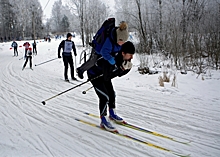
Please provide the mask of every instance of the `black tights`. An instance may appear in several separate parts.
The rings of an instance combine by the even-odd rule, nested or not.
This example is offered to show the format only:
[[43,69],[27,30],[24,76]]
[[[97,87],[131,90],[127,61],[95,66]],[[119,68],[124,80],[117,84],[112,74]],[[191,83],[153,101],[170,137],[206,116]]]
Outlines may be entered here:
[[98,78],[90,82],[92,83],[96,93],[98,95],[99,99],[99,104],[100,116],[103,117],[101,116],[106,116],[107,114],[107,107],[109,107],[109,109],[115,108],[115,96],[116,98],[115,94],[111,80],[107,81],[105,81],[104,82],[103,77],[99,77],[101,78]]
[[32,68],[32,56],[28,56],[27,55],[26,60],[24,64],[23,68],[25,68],[29,58],[30,64],[30,68]]
[[72,78],[74,78],[74,69],[73,60],[72,56],[63,56],[64,68],[64,78],[67,79],[68,79],[68,63],[70,65],[71,75]]

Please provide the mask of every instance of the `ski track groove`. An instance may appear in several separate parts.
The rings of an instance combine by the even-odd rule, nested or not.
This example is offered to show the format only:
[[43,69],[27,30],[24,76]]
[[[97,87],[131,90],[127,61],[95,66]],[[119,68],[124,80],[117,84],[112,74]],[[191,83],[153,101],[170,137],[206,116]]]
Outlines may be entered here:
[[[16,56],[9,62],[4,62],[5,68],[1,68],[1,75],[3,79],[0,80],[1,86],[0,99],[7,104],[1,104],[0,112],[3,116],[2,122],[6,123],[11,120],[16,122],[19,117],[19,120],[15,126],[10,126],[4,127],[8,134],[13,134],[15,131],[19,137],[28,143],[35,151],[31,156],[41,153],[46,156],[55,156],[63,153],[55,150],[54,146],[51,147],[50,141],[60,145],[62,148],[67,150],[64,156],[70,153],[75,153],[79,156],[84,156],[83,150],[75,150],[70,146],[64,144],[59,138],[64,138],[67,142],[71,143],[71,139],[75,139],[74,143],[80,145],[93,156],[99,156],[98,151],[102,151],[100,144],[92,140],[92,137],[99,137],[100,142],[110,146],[117,152],[120,152],[120,155],[125,156],[129,153],[133,156],[154,156],[150,151],[160,153],[160,156],[173,156],[175,155],[165,153],[132,141],[115,136],[101,130],[90,127],[75,121],[74,118],[81,118],[96,123],[100,121],[75,112],[74,108],[80,107],[83,111],[98,114],[98,100],[92,89],[84,96],[80,93],[92,85],[85,85],[58,97],[58,99],[52,100],[44,107],[41,103],[42,100],[59,93],[59,89],[65,90],[74,86],[66,83],[61,83],[57,80],[61,75],[55,75],[42,66],[33,71],[28,68],[29,64],[27,64],[27,68],[22,71],[22,66],[16,66],[21,63]],[[142,127],[154,131],[174,137],[183,137],[182,139],[187,137],[192,139],[192,145],[201,149],[200,155],[211,156],[207,151],[203,150],[204,146],[212,149],[219,150],[220,142],[218,139],[211,141],[214,137],[220,137],[218,130],[220,126],[219,113],[218,98],[211,99],[212,104],[208,106],[203,105],[202,110],[199,107],[201,103],[206,103],[203,98],[195,96],[191,96],[186,99],[182,100],[180,96],[176,97],[179,90],[164,90],[164,94],[169,96],[173,95],[175,99],[186,105],[181,107],[166,99],[162,100],[159,98],[153,101],[150,94],[136,91],[130,91],[130,89],[115,83],[116,95],[117,108],[119,108],[120,114],[130,122]],[[143,134],[138,134],[134,136],[159,145],[169,145],[170,149],[175,145],[172,141],[162,140],[159,138],[150,138],[150,136]],[[115,124],[122,132],[135,134],[137,132]],[[32,137],[35,141],[25,138],[24,133],[31,134],[35,132],[34,137]],[[201,121],[208,126],[213,128],[209,130],[195,122]],[[146,87],[156,94],[161,90],[153,88],[150,85]],[[183,146],[185,151],[191,152],[196,155],[197,153],[189,147]],[[133,92],[134,97],[129,99],[122,96],[129,95]],[[171,129],[176,131],[176,135],[168,135]],[[145,86],[134,82],[134,86],[143,88]],[[48,84],[48,78],[54,83],[56,79],[58,84]],[[16,150],[13,146],[1,143],[0,146],[4,145]],[[19,139],[10,139],[15,143],[19,143]],[[80,136],[80,132],[86,132],[85,137]],[[115,155],[110,152],[105,151],[106,154],[111,156]],[[28,95],[31,92],[38,93],[33,96]],[[63,137],[59,137],[57,131],[62,133]],[[192,99],[196,100],[196,104],[191,104]],[[43,133],[42,135],[35,130],[36,128]],[[15,128],[18,128],[24,132],[18,132]],[[120,148],[114,148],[116,142]],[[178,146],[175,150],[181,151]],[[132,114],[133,120],[128,116]],[[93,153],[93,148],[98,150]],[[46,130],[39,130],[42,128],[46,128]],[[186,121],[183,117],[187,116]],[[35,71],[35,77],[32,76]],[[61,60],[58,64],[62,64]],[[145,103],[137,103],[138,101]],[[47,135],[47,139],[43,138]],[[198,131],[201,134],[197,135]],[[50,134],[51,129],[53,133]],[[119,150],[126,150],[124,152]]]
[[[73,126],[83,131],[85,131],[94,135],[97,136],[104,137],[100,139],[104,139],[105,141],[105,142],[109,140],[105,139],[107,137],[103,134],[105,133],[101,134],[98,134],[92,131],[89,131],[89,129],[87,130],[86,128],[92,128],[90,127],[92,126],[87,126],[84,124],[80,124],[80,122],[75,122],[78,123],[79,123],[80,126],[84,126],[87,127],[84,129],[82,129],[82,127]],[[63,115],[63,113],[67,113],[65,112],[60,111],[60,108],[55,111],[55,109],[56,108],[51,109],[51,110],[56,112],[54,113],[58,114]],[[113,139],[116,142],[118,142],[117,138],[116,140],[115,137],[115,135],[111,134],[113,135],[109,135],[112,142]],[[127,144],[126,148],[129,150],[130,150],[134,151],[134,148],[133,147],[129,145],[129,146]],[[74,116],[70,116],[67,114],[64,115],[67,116],[69,119],[73,119],[75,118]],[[93,118],[90,118],[86,115],[84,116],[86,120],[90,119],[94,119]],[[70,122],[62,121],[65,122],[70,125],[73,125],[69,123]],[[145,154],[147,153],[142,150],[141,152]],[[114,144],[113,146],[110,142],[108,145],[111,145],[113,148]],[[127,140],[133,143],[137,143],[135,142],[133,142],[129,140]],[[101,131],[99,132],[103,132],[104,131],[100,129]],[[120,143],[119,146],[123,144],[121,143]],[[139,152],[140,152],[140,150],[136,150]],[[107,131],[106,134],[109,134]],[[142,148],[145,148],[143,145]],[[123,146],[121,146],[122,148],[123,150]],[[93,120],[93,121],[94,122],[96,120]],[[110,137],[114,137],[115,138],[112,138]],[[97,130],[99,130],[98,127]],[[128,147],[129,147],[131,148],[129,149]],[[131,152],[130,152],[131,154],[133,153]],[[87,142],[86,140],[85,143]],[[127,143],[122,143],[125,144]],[[53,113],[52,115],[54,115]],[[101,149],[100,151],[102,151]],[[91,145],[92,147],[92,144]]]

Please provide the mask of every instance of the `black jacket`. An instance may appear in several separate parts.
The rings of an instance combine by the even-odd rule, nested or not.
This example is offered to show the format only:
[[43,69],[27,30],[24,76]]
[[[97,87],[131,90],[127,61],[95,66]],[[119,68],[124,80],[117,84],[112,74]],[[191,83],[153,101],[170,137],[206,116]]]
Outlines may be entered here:
[[103,76],[104,81],[108,81],[115,77],[119,76],[120,77],[126,74],[131,70],[122,70],[121,66],[124,61],[122,56],[122,52],[120,51],[119,53],[115,55],[115,57],[116,65],[111,65],[108,61],[103,58],[98,59],[98,60],[94,66],[90,68],[87,72],[89,79],[94,78],[98,76],[103,75],[102,78]]

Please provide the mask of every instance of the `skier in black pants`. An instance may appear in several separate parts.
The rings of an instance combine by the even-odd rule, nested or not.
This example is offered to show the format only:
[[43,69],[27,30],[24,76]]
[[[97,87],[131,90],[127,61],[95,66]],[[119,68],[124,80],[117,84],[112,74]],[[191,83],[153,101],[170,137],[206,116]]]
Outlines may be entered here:
[[[109,118],[119,123],[123,123],[124,121],[123,119],[116,114],[116,112],[115,107],[116,109],[115,100],[115,94],[111,80],[112,79],[117,76],[121,77],[122,76],[128,73],[132,67],[131,59],[133,58],[133,54],[135,53],[135,48],[133,44],[133,43],[128,41],[123,44],[121,49],[119,53],[114,55],[115,64],[113,65],[103,58],[98,59],[95,65],[87,71],[88,77],[91,81],[95,90],[95,91],[99,98],[99,106],[101,121],[101,127],[104,127],[106,130],[111,131],[117,131],[115,127],[111,125],[111,124],[108,119],[107,114],[107,107],[109,107]],[[100,77],[97,76],[102,76]],[[97,78],[95,79],[92,78]]]
[[35,39],[33,45],[32,43],[33,49],[33,54],[37,55],[36,44],[37,46]]
[[18,52],[17,49],[18,45],[17,42],[13,41],[12,45],[11,45],[14,49],[14,56],[18,56]]
[[70,33],[67,34],[67,39],[62,41],[59,46],[58,49],[58,58],[61,58],[60,53],[61,47],[63,50],[63,51],[62,55],[65,68],[64,69],[64,77],[65,81],[69,81],[68,76],[68,64],[70,65],[71,75],[72,80],[77,80],[74,76],[74,67],[73,62],[72,53],[71,51],[73,50],[75,56],[77,56],[75,45],[73,41],[71,41],[72,37],[72,34]]
[[24,64],[22,70],[24,70],[24,68],[25,68],[28,61],[29,59],[30,65],[30,69],[33,70],[32,67],[32,49],[30,46],[27,50],[25,63]]

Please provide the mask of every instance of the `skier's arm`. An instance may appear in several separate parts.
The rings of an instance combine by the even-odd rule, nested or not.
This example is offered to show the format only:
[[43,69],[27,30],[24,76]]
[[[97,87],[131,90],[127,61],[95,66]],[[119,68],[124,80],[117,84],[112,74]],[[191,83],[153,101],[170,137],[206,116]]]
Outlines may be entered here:
[[111,54],[112,48],[113,47],[111,42],[109,38],[107,38],[103,45],[101,50],[100,53],[104,59],[110,62],[111,65],[111,62],[110,61],[114,60],[114,56],[113,58]]
[[60,53],[61,48],[65,47],[64,46],[64,40],[59,44],[58,51],[58,58],[61,58]]
[[77,56],[75,45],[73,41],[72,42],[72,48],[75,56]]

